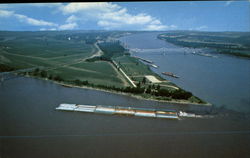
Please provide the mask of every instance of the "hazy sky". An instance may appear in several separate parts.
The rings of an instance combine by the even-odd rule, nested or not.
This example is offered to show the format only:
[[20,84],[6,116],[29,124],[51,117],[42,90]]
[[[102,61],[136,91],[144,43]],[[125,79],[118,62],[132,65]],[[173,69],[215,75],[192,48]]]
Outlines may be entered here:
[[54,3],[12,4],[0,4],[0,30],[190,30],[213,31],[250,31],[250,1],[220,1],[180,2],[137,2],[89,3]]

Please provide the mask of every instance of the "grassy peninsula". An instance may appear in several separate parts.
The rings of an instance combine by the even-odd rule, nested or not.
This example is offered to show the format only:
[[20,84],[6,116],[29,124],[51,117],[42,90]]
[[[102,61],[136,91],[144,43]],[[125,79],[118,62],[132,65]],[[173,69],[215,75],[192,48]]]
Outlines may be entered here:
[[185,103],[204,104],[205,102],[186,91],[178,87],[174,84],[164,79],[160,76],[152,71],[149,66],[145,64],[138,59],[131,56],[128,49],[127,51],[116,38],[120,36],[128,34],[133,32],[109,31],[54,31],[32,32],[12,32],[0,31],[0,62],[1,70],[14,70],[30,68],[37,68],[30,72],[21,72],[22,75],[30,76],[54,81],[61,84],[68,86],[86,87],[107,90],[107,91],[124,93],[147,99],[162,100],[177,103]]

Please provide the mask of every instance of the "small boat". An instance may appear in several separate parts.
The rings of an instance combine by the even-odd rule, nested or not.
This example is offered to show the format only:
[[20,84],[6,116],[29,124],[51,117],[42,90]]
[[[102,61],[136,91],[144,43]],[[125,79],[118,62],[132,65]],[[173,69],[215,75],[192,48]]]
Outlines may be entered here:
[[170,72],[162,72],[162,74],[176,78],[178,78],[180,77]]

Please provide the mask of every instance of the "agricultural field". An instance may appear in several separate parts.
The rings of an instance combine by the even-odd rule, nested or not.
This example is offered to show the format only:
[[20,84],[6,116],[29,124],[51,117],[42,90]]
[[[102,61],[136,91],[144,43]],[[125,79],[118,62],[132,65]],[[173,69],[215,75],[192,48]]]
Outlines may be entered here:
[[165,80],[157,74],[152,71],[149,66],[138,59],[130,56],[129,50],[125,49],[116,38],[127,32],[102,31],[98,32],[94,31],[90,32],[86,31],[75,31],[19,32],[10,32],[0,31],[0,71],[7,71],[30,68],[35,68],[30,72],[22,72],[22,74],[45,79],[52,80],[68,85],[85,86],[135,94],[147,98],[166,100],[170,101],[173,99],[177,100],[179,99],[199,103],[204,103],[200,99],[192,95],[192,93],[184,91],[172,83]]
[[250,58],[250,33],[248,32],[211,32],[189,31],[172,31],[170,32],[164,33],[159,35],[158,38],[174,44],[186,47],[197,48],[210,48],[214,50],[218,53],[220,53],[237,56]]
[[[166,85],[176,86],[171,82],[164,79],[162,77],[155,73],[151,70],[149,65],[143,63],[143,62],[136,58],[134,58],[128,55],[124,55],[116,58],[114,60],[120,67],[134,82],[138,84],[139,82],[142,83],[146,75],[147,76],[153,76],[158,80],[162,82],[155,85],[162,85],[162,87],[167,87]],[[150,83],[146,81],[147,84],[143,85],[146,86],[150,85]],[[170,88],[171,89],[173,90],[174,89]]]
[[95,62],[82,62],[75,64],[70,65],[65,67],[61,67],[57,69],[48,71],[48,74],[61,76],[64,80],[76,80],[87,81],[92,84],[99,85],[113,86],[117,87],[121,87],[126,86],[123,84],[129,85],[123,82],[122,77],[115,69],[110,63],[103,61],[99,61]]
[[93,63],[87,62],[85,60],[99,51],[95,44],[97,40],[104,40],[114,32],[94,32],[64,31],[60,32],[56,31],[44,32],[10,32],[0,31],[0,63],[3,70],[14,69],[20,69],[37,67],[41,67],[49,75],[60,76],[64,80],[87,80],[89,83],[120,87],[128,85],[126,81],[123,81],[121,76],[110,63],[102,61]]
[[[204,103],[203,101],[198,98],[194,96],[190,92],[186,92],[171,82],[164,79],[162,77],[155,73],[151,70],[149,65],[143,63],[143,62],[136,58],[132,57],[128,55],[125,55],[114,58],[114,60],[119,66],[133,81],[137,86],[137,88],[139,87],[144,90],[144,93],[140,94],[145,98],[150,98],[162,100],[172,100],[170,96],[178,92],[189,95],[185,100],[192,102],[200,103]],[[147,77],[151,77],[156,79],[154,80],[158,80],[158,82],[152,82],[147,79]],[[181,97],[177,99],[181,99],[183,97]]]
[[133,58],[129,56],[122,56],[115,58],[115,60],[127,74],[128,76],[133,77],[144,75],[153,75],[153,73],[150,69],[148,65],[143,64],[142,62],[135,58]]
[[[0,40],[0,55],[4,60],[0,61],[1,63],[6,65],[13,66],[16,68],[27,68],[35,66],[44,66],[49,67],[58,65],[68,60],[72,62],[74,59],[74,57],[81,58],[85,58],[89,56],[94,53],[96,49],[93,45],[89,44],[84,44],[86,43],[80,41],[76,42],[70,40],[66,40],[67,36],[65,34],[65,40],[56,39],[56,33],[53,37],[53,32],[49,33],[37,32],[32,33],[28,32],[26,37],[26,32],[17,32],[14,35],[13,32],[9,32],[9,34],[5,32],[1,32],[0,35],[2,40]],[[68,34],[68,39],[70,36]]]

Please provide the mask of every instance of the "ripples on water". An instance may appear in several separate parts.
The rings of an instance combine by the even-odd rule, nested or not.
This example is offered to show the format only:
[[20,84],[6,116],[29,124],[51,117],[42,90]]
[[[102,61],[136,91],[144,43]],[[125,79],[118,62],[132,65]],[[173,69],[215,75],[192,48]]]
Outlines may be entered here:
[[179,121],[175,120],[155,119],[134,117],[101,115],[75,112],[68,112],[56,111],[55,108],[62,103],[90,104],[97,105],[113,105],[162,108],[163,107],[176,107],[176,106],[158,102],[141,100],[121,95],[85,89],[73,88],[68,88],[46,81],[22,77],[9,80],[0,85],[0,151],[1,157],[61,157],[131,157],[165,157],[166,154],[172,157],[232,157],[236,155],[239,157],[246,157],[249,153],[250,128],[249,119],[241,118],[243,115],[224,114],[213,118],[199,119],[187,118]]

